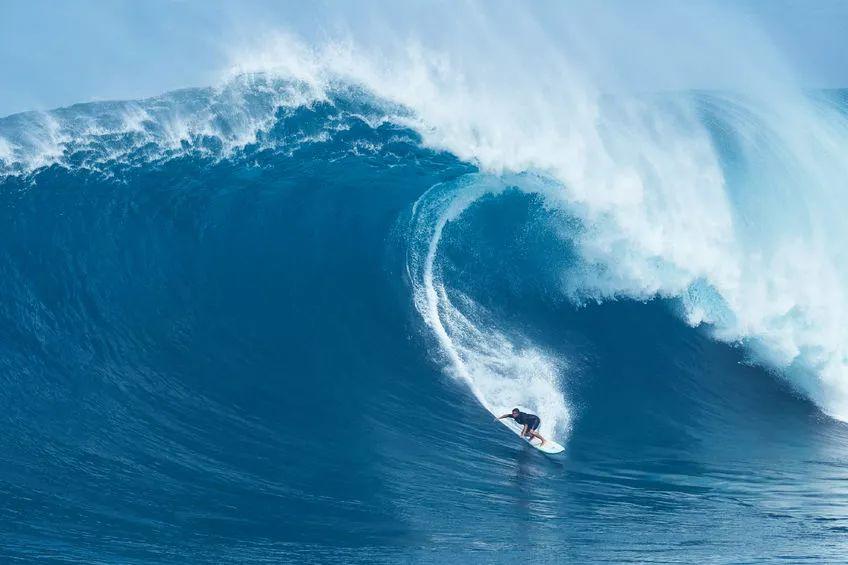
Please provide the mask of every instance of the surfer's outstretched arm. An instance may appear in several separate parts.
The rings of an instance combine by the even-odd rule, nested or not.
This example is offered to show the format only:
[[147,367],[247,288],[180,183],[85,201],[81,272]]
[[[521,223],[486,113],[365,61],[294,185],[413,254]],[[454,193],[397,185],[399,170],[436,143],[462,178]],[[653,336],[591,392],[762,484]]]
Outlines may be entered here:
[[510,414],[507,414],[497,417],[498,421],[500,419],[508,418],[513,416]]

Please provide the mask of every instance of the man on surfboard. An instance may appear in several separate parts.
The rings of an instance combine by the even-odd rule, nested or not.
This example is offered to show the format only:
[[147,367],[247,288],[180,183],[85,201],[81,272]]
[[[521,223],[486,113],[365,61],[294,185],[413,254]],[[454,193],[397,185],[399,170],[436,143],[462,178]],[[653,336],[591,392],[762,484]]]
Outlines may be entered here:
[[537,438],[541,441],[540,446],[545,444],[546,440],[536,431],[539,427],[541,422],[539,417],[536,415],[528,413],[522,413],[518,408],[514,408],[510,413],[499,417],[498,419],[512,418],[519,424],[524,426],[522,430],[521,435],[532,439],[533,437]]

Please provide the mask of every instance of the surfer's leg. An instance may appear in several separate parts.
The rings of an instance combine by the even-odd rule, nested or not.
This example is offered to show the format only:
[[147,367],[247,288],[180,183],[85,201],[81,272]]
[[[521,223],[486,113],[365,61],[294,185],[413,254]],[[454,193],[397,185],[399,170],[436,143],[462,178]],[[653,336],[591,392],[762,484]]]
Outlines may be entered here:
[[533,437],[537,438],[541,441],[540,445],[543,445],[546,441],[539,433],[533,430],[529,430],[529,435]]
[[539,439],[542,443],[538,444],[541,445],[545,445],[545,438],[543,438],[540,433],[532,430],[531,429],[530,434],[534,437],[539,438]]
[[528,436],[537,438],[541,441],[540,446],[544,444],[546,440],[538,433],[538,429],[540,425],[540,421],[537,421],[535,425],[531,427],[528,427]]

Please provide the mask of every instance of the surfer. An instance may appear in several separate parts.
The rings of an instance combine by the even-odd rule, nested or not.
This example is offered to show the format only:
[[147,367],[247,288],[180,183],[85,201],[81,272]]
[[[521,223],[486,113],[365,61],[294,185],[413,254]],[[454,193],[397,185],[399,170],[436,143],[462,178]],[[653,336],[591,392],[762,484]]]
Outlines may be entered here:
[[524,426],[522,430],[521,435],[532,439],[533,437],[538,438],[541,442],[540,446],[545,444],[546,440],[536,431],[539,427],[541,422],[540,418],[536,415],[528,413],[522,413],[518,408],[514,408],[510,413],[499,417],[498,419],[512,418],[519,424]]

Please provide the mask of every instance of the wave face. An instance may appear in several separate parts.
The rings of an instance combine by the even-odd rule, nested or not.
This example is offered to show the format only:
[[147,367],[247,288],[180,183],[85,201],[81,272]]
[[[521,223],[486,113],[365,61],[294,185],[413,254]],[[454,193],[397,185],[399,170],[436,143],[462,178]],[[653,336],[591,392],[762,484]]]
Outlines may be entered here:
[[[770,105],[741,95],[697,92],[652,96],[574,95],[569,122],[530,120],[547,106],[531,106],[521,120],[501,121],[503,108],[460,103],[474,88],[441,99],[442,109],[416,98],[433,75],[403,90],[374,73],[304,65],[310,73],[238,75],[220,87],[179,91],[140,101],[87,104],[0,119],[0,278],[0,343],[3,463],[1,553],[6,559],[67,559],[88,562],[451,561],[513,559],[739,561],[763,558],[838,560],[845,556],[848,389],[848,274],[843,259],[846,120],[845,92],[816,93]],[[554,461],[528,448],[491,419],[516,405],[541,414],[543,432],[566,445],[566,458]]]

